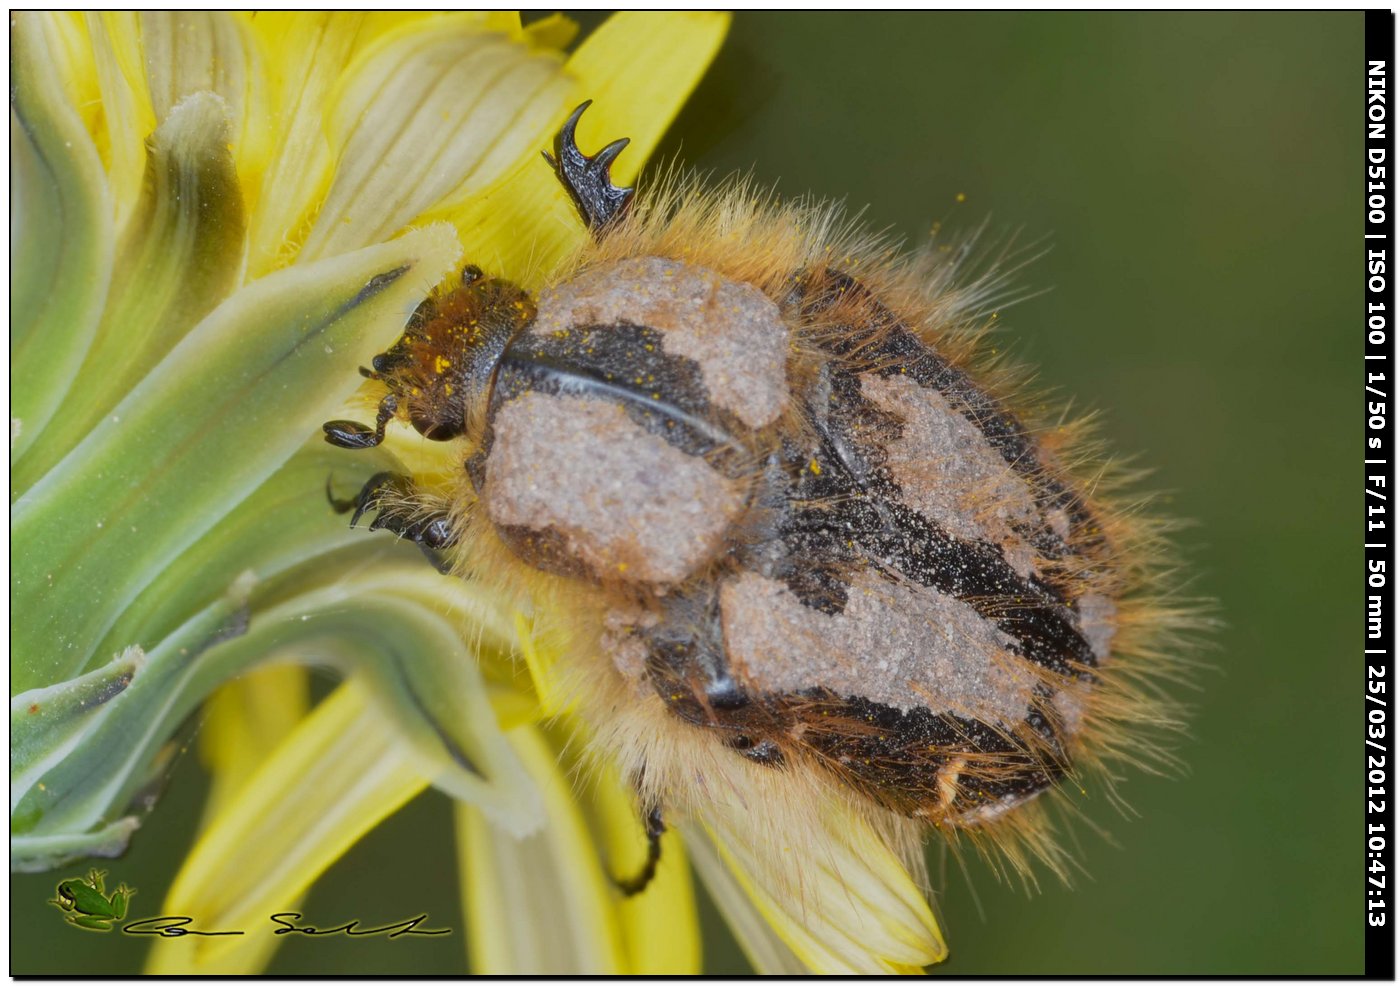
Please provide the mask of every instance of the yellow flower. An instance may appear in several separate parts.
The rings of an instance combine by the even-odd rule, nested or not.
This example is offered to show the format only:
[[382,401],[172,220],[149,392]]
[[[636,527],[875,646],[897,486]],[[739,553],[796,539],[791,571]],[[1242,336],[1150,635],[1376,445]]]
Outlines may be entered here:
[[[453,468],[412,441],[348,458],[321,443],[316,427],[356,397],[359,367],[389,344],[427,292],[467,261],[531,287],[586,234],[539,153],[573,105],[594,99],[579,136],[585,147],[625,134],[634,141],[615,173],[632,179],[719,47],[728,18],[717,14],[617,14],[565,56],[576,26],[558,15],[527,25],[507,14],[23,14],[12,17],[15,223],[12,359],[12,603],[12,867],[44,870],[81,856],[120,854],[140,822],[138,796],[165,763],[164,745],[182,718],[205,702],[200,748],[214,780],[201,835],[159,911],[195,916],[200,927],[249,928],[297,905],[316,878],[361,836],[431,784],[454,797],[470,965],[480,973],[698,972],[700,961],[691,861],[761,971],[908,971],[947,954],[925,898],[922,860],[900,860],[883,837],[839,801],[808,813],[780,803],[723,804],[665,836],[659,876],[641,896],[622,897],[610,877],[639,867],[645,847],[634,798],[615,773],[580,761],[584,727],[558,701],[547,646],[532,639],[531,622],[474,583],[440,577],[408,546],[351,532],[326,506],[325,482],[350,491],[399,456],[419,475]],[[252,936],[158,940],[148,970],[166,973],[258,972],[281,938]],[[303,664],[331,664],[345,682],[310,709]]]

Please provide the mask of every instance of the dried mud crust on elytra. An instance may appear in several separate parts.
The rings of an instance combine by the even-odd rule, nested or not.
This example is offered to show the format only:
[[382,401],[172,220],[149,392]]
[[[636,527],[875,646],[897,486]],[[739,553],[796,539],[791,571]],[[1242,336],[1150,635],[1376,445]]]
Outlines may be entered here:
[[[874,819],[917,818],[945,826],[1032,837],[1032,849],[1053,854],[1020,806],[1079,769],[1125,752],[1130,721],[1165,721],[1167,711],[1137,687],[1166,611],[1157,606],[1156,528],[1098,493],[1073,462],[1083,425],[1044,425],[1015,407],[1013,374],[988,363],[978,341],[999,276],[969,277],[931,253],[905,258],[850,229],[828,207],[777,204],[737,183],[712,191],[674,179],[633,199],[571,145],[574,116],[561,133],[554,160],[594,239],[537,297],[473,268],[416,312],[402,340],[365,372],[387,386],[379,419],[405,418],[426,437],[452,441],[461,467],[441,519],[452,524],[455,566],[553,614],[568,639],[563,673],[599,746],[637,785],[644,809],[689,811],[705,799],[696,775],[757,771],[808,797],[835,786],[863,800]],[[422,500],[396,494],[375,501],[390,530],[410,532],[424,527]],[[384,433],[353,422],[328,422],[327,439],[350,449],[375,443]]]

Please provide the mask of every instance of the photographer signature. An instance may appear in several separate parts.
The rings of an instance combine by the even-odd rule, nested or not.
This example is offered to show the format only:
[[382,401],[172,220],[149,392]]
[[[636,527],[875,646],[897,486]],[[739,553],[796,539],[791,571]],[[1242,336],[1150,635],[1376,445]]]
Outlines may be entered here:
[[[302,924],[303,916],[300,912],[280,912],[269,916],[269,920],[278,926],[273,931],[274,935],[297,934],[312,936],[342,935],[348,937],[365,937],[382,936],[393,940],[405,935],[432,936],[451,934],[451,929],[421,929],[417,927],[429,917],[425,913],[398,922],[370,928],[360,928],[360,920],[353,920],[337,927],[321,929],[309,924]],[[168,915],[138,920],[121,926],[123,933],[133,935],[153,935],[164,937],[245,935],[243,930],[210,931],[189,927],[194,920],[188,916]]]
[[[87,876],[63,880],[56,887],[55,897],[47,902],[62,910],[68,923],[88,931],[110,933],[127,917],[128,902],[137,893],[124,883],[109,893],[105,885],[106,871],[91,869]],[[419,929],[419,925],[428,919],[426,912],[401,921],[370,928],[361,928],[358,918],[334,928],[322,929],[303,921],[301,912],[277,912],[268,918],[275,926],[273,935],[298,934],[309,936],[383,937],[395,939],[408,935],[435,936],[451,934],[451,929]],[[192,927],[193,917],[180,915],[163,915],[120,924],[122,933],[132,935],[151,935],[168,938],[191,936],[226,936],[247,934],[242,930],[205,930]]]

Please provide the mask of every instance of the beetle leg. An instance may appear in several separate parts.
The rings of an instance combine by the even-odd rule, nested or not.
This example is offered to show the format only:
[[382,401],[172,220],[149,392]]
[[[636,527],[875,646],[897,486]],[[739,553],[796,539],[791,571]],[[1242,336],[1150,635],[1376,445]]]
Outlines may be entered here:
[[622,138],[607,145],[591,157],[583,155],[576,142],[576,124],[591,103],[591,99],[577,107],[562,126],[554,140],[554,154],[542,153],[571,197],[590,231],[597,237],[626,211],[634,195],[635,188],[620,188],[612,184],[609,172],[611,164],[630,142],[630,138]]
[[415,543],[439,572],[449,575],[452,565],[440,552],[455,545],[458,540],[447,512],[424,513],[407,502],[416,489],[410,478],[401,474],[385,471],[372,476],[353,499],[345,500],[334,497],[329,478],[326,489],[328,501],[337,513],[352,512],[350,526],[355,527],[367,512],[375,511],[376,515],[369,524],[369,530],[386,530]]
[[660,806],[654,804],[645,807],[642,819],[648,841],[646,860],[638,873],[629,878],[614,878],[614,883],[624,895],[630,897],[642,892],[654,880],[661,855],[661,838],[666,829]]
[[386,424],[397,414],[398,398],[392,393],[386,395],[379,403],[374,430],[361,423],[345,420],[330,421],[323,424],[326,441],[335,446],[348,449],[360,449],[373,448],[384,441]]

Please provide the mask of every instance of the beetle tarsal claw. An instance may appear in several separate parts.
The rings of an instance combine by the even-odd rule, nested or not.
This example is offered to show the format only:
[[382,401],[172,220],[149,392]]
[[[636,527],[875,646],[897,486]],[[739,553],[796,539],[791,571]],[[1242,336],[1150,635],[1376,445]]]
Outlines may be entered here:
[[635,189],[615,186],[610,178],[610,165],[630,142],[629,138],[616,139],[591,157],[582,153],[576,142],[576,126],[583,112],[591,103],[591,99],[578,106],[561,127],[554,140],[554,153],[544,152],[544,156],[574,202],[589,229],[596,234],[600,232],[624,213],[632,199]]
[[349,525],[354,528],[367,512],[374,511],[376,515],[368,526],[371,531],[387,530],[418,545],[440,571],[446,571],[451,565],[436,552],[455,546],[457,537],[447,513],[425,513],[411,504],[418,490],[409,477],[391,472],[381,472],[370,478],[353,500],[339,500],[334,497],[328,483],[327,496],[333,508],[340,513],[353,511]]

